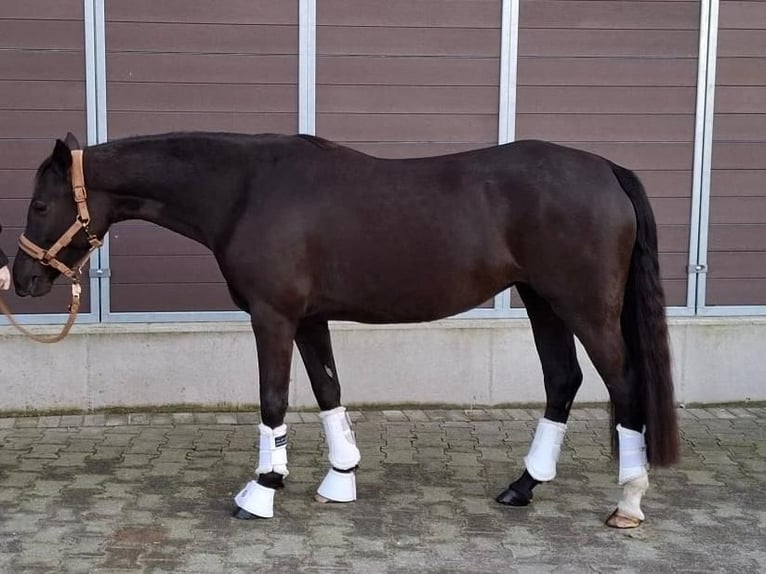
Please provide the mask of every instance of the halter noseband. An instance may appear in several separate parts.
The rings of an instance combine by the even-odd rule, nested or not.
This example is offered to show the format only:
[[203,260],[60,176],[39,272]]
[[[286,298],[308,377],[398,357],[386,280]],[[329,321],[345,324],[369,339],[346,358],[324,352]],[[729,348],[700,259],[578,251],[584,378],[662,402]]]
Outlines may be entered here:
[[[89,231],[90,216],[87,205],[87,194],[84,181],[83,162],[83,150],[72,150],[71,180],[73,195],[77,210],[76,220],[49,249],[45,250],[27,238],[23,233],[20,237],[19,242],[20,249],[42,264],[52,267],[68,278],[77,283],[81,274],[82,267],[90,257],[93,251],[104,244],[96,236]],[[56,258],[59,252],[71,243],[74,238],[81,230],[85,231],[89,243],[91,247],[82,259],[71,268],[67,266]]]

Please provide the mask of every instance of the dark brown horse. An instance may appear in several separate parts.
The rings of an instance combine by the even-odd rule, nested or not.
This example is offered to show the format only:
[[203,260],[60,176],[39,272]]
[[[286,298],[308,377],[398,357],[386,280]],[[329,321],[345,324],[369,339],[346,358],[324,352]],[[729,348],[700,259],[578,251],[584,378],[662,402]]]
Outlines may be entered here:
[[582,379],[573,337],[580,339],[607,387],[620,439],[620,481],[626,492],[609,521],[611,526],[636,526],[643,518],[639,505],[647,484],[646,463],[669,465],[678,459],[678,433],[674,408],[663,291],[660,284],[655,221],[643,187],[633,172],[592,154],[539,141],[525,141],[447,156],[404,160],[381,160],[313,136],[176,133],[119,140],[86,148],[83,155],[88,217],[74,207],[72,185],[79,168],[71,152],[80,147],[70,134],[40,166],[26,224],[26,247],[18,252],[13,271],[18,295],[45,296],[60,271],[39,260],[79,216],[82,227],[54,258],[72,268],[115,222],[131,219],[148,220],[202,243],[214,253],[235,304],[250,315],[258,352],[262,422],[258,474],[237,497],[237,517],[271,516],[274,490],[282,486],[287,467],[285,418],[293,340],[297,343],[322,414],[333,467],[319,491],[324,500],[354,500],[353,472],[359,459],[349,421],[343,411],[328,327],[329,320],[387,323],[432,321],[467,310],[515,284],[528,311],[543,369],[547,403],[521,477],[497,498],[510,505],[528,505],[535,485],[553,478],[566,420]]

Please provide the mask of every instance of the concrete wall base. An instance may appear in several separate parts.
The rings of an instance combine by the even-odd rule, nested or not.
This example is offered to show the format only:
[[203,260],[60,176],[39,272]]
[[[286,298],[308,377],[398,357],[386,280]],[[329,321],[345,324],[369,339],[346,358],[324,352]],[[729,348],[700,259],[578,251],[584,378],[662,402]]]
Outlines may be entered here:
[[[239,406],[258,404],[257,364],[254,340],[247,323],[183,323],[175,324],[105,324],[77,326],[66,340],[51,346],[30,342],[9,327],[0,327],[0,411],[88,409],[174,405]],[[528,321],[521,319],[451,319],[427,324],[382,326],[336,323],[331,328],[345,404],[423,404],[484,405],[537,403],[545,401],[542,376]],[[670,318],[677,401],[701,403],[766,400],[766,317],[739,317],[735,318]],[[315,406],[308,379],[296,351],[293,362],[290,403],[294,408]],[[586,378],[577,401],[607,401],[605,389],[581,347],[578,351]],[[42,332],[55,332],[56,328],[41,328]]]

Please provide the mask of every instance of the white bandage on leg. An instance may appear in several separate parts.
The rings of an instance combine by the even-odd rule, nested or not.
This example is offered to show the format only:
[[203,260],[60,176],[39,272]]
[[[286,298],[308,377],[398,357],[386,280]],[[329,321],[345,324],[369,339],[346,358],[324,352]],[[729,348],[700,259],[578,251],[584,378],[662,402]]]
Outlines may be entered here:
[[624,516],[636,518],[643,521],[645,516],[640,507],[641,501],[643,496],[648,489],[649,484],[648,473],[644,470],[644,474],[625,483],[623,491],[623,495],[617,506],[618,512]]
[[555,422],[545,418],[540,418],[536,431],[528,453],[524,460],[527,471],[536,480],[543,482],[553,480],[556,475],[556,468],[566,430],[566,424]]
[[319,412],[325,434],[329,452],[329,459],[331,464],[335,469],[343,471],[355,468],[361,459],[360,451],[357,447],[354,435],[352,431],[350,419],[344,407],[338,407],[332,410]]
[[259,426],[260,435],[259,450],[259,462],[256,471],[257,475],[273,472],[280,474],[285,478],[289,473],[287,467],[287,428],[284,424],[274,429],[270,428],[262,423]]
[[617,428],[619,444],[619,484],[623,485],[647,474],[648,462],[647,464],[646,445],[643,433],[625,428],[618,424]]

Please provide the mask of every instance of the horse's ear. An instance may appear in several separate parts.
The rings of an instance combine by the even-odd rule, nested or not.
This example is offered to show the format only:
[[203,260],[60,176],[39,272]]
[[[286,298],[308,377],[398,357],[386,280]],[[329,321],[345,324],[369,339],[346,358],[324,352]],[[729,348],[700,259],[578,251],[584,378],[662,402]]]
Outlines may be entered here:
[[76,137],[70,132],[68,132],[65,138],[64,142],[70,150],[77,150],[81,149],[78,141]]
[[64,174],[71,166],[72,158],[70,149],[67,144],[59,139],[57,139],[53,150],[52,157],[53,164],[61,169]]

